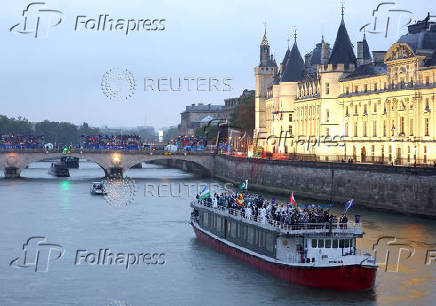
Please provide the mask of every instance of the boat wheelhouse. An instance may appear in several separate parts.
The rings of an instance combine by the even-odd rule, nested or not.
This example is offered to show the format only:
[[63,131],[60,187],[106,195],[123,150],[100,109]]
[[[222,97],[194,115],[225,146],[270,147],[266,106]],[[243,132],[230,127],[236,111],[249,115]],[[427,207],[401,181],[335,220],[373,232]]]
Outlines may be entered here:
[[375,280],[377,265],[373,256],[356,249],[356,239],[363,237],[363,231],[360,222],[335,223],[302,223],[288,225],[262,218],[258,219],[254,217],[247,218],[237,209],[217,207],[215,208],[203,205],[201,201],[196,200],[191,203],[193,210],[191,218],[191,223],[198,238],[221,251],[236,257],[262,270],[294,283],[306,286],[344,290],[359,290],[373,288]]

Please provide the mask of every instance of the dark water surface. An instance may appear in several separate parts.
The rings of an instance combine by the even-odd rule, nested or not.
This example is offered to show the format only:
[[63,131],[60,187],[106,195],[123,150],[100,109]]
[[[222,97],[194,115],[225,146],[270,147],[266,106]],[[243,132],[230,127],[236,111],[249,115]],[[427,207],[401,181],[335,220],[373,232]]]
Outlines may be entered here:
[[[228,256],[221,254],[197,241],[189,223],[190,208],[189,199],[174,197],[153,197],[144,195],[145,184],[162,183],[181,184],[219,181],[198,178],[176,169],[165,169],[155,165],[144,165],[144,169],[130,169],[127,174],[138,184],[135,201],[126,207],[111,207],[102,197],[90,195],[89,190],[91,182],[104,175],[103,171],[93,163],[81,162],[80,169],[70,170],[72,176],[66,179],[50,177],[47,173],[49,162],[33,163],[21,173],[23,178],[15,180],[0,179],[0,305],[258,305],[374,305],[379,304],[432,305],[436,299],[436,263],[425,265],[426,250],[436,250],[435,220],[359,208],[359,202],[351,209],[350,214],[360,214],[366,235],[357,245],[369,252],[380,236],[395,236],[398,242],[406,245],[396,273],[396,259],[390,255],[386,273],[384,265],[379,268],[375,289],[371,291],[352,293],[305,288],[291,284],[259,271]],[[56,260],[57,249],[52,252],[47,272],[36,271],[34,266],[20,268],[9,266],[12,260],[23,255],[23,244],[32,236],[46,237],[46,243],[60,245],[65,251],[62,257]],[[77,250],[83,250],[81,254],[98,253],[100,249],[109,249],[113,253],[138,254],[155,253],[162,254],[166,264],[134,263],[126,270],[126,264],[75,264]],[[391,254],[395,254],[401,246],[390,246]],[[297,194],[297,203],[317,203],[300,199]],[[405,259],[407,252],[416,249],[411,258]],[[337,204],[334,209],[339,213],[344,204]],[[384,257],[381,251],[377,255],[380,262]],[[44,258],[44,245],[39,258]],[[387,237],[379,243],[390,241]]]

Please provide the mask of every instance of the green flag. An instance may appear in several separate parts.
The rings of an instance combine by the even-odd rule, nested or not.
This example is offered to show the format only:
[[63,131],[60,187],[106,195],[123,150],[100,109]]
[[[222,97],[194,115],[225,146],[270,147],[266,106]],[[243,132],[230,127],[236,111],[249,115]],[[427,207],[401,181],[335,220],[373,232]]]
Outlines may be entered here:
[[244,180],[246,181],[242,181],[238,186],[239,189],[242,190],[247,190],[248,188],[248,180]]

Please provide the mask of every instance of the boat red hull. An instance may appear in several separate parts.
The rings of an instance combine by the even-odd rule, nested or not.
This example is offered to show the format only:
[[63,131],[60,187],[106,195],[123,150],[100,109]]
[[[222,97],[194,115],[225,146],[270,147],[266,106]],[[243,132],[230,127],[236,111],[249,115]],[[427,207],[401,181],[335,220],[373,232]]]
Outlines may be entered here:
[[280,264],[272,263],[255,256],[246,253],[236,248],[230,246],[217,239],[216,239],[193,227],[197,238],[204,242],[208,245],[222,252],[235,257],[263,271],[290,282],[305,286],[330,289],[355,291],[369,289],[374,286],[376,275],[376,268],[366,267],[359,265],[326,268],[300,267],[291,266]]

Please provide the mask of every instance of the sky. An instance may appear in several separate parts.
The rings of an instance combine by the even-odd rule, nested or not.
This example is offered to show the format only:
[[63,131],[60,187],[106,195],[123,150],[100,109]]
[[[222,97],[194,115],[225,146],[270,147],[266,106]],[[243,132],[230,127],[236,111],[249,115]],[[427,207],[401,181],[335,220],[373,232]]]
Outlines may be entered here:
[[[21,34],[24,23],[23,11],[32,1],[10,0],[2,3],[0,23],[0,114],[15,117],[21,116],[33,121],[51,120],[78,123],[87,122],[93,126],[130,127],[149,125],[157,129],[178,124],[185,106],[197,103],[224,104],[224,98],[239,97],[243,90],[255,88],[254,68],[259,62],[259,45],[263,35],[265,22],[272,52],[280,63],[286,51],[289,37],[293,40],[294,28],[297,33],[297,43],[302,56],[311,51],[324,35],[326,41],[333,45],[341,18],[341,2],[334,0],[312,1],[285,1],[235,0],[231,1],[125,0],[121,1],[105,0],[38,0],[46,4],[31,7],[54,10],[59,12],[34,11],[26,13],[28,34]],[[403,34],[407,33],[406,22],[423,19],[430,10],[431,16],[436,13],[429,0],[397,1],[393,4],[383,6],[375,13],[378,19],[375,31],[373,11],[381,1],[365,1],[349,0],[344,3],[345,23],[354,47],[362,38],[361,26],[367,24],[372,33],[366,35],[370,50],[386,50]],[[128,24],[132,27],[146,19],[164,19],[159,26],[162,30],[150,31],[136,28],[126,35],[126,29],[108,31],[85,29],[85,23],[79,23],[75,31],[76,21],[85,21],[106,14],[113,19],[133,20]],[[101,87],[103,76],[116,77],[118,72],[126,69],[134,76],[136,86],[133,95],[124,100],[108,99]],[[165,80],[158,91],[156,85],[158,78],[170,78],[175,82],[182,78],[182,91],[164,90],[169,88]],[[109,89],[125,86],[125,80],[112,80]],[[34,25],[39,15],[40,21],[37,39],[34,34]],[[189,91],[183,78],[195,78]],[[145,86],[145,78],[154,82],[154,91]],[[212,78],[218,85],[209,89],[207,84]],[[389,15],[389,24],[387,36],[385,24]],[[199,81],[201,92],[196,89],[199,78],[206,78]],[[393,9],[407,10],[408,12],[388,11]]]

